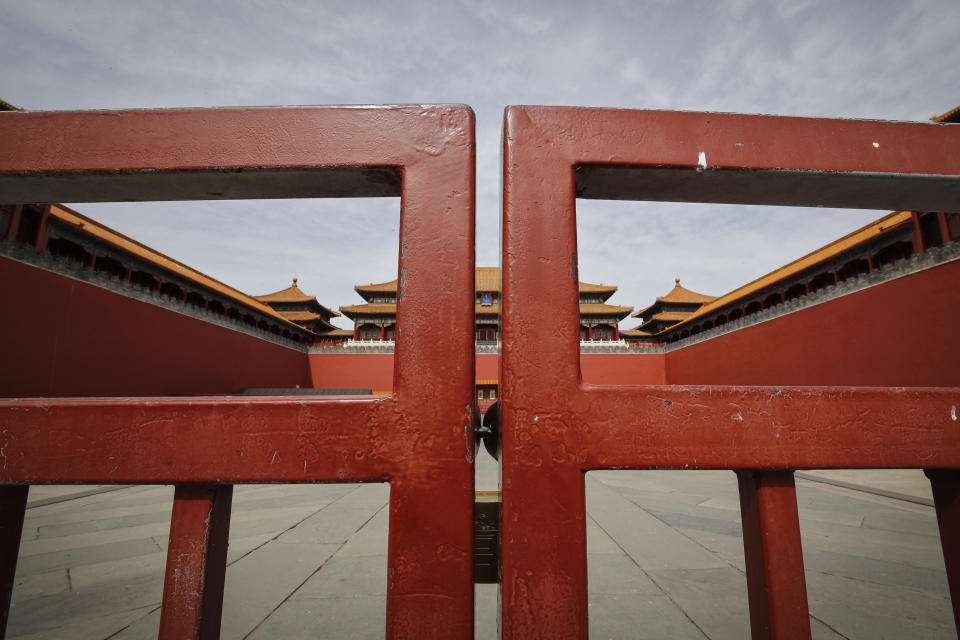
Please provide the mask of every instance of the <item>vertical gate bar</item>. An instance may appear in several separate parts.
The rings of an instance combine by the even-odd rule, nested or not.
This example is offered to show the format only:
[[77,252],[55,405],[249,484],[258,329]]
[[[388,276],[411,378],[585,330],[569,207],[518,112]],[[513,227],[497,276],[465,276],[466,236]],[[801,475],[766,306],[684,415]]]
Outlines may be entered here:
[[[467,486],[472,499],[472,478],[454,468],[443,474],[450,482],[423,482],[418,479],[398,479],[391,481],[389,510],[386,637],[390,639],[411,638],[435,638],[467,640],[473,637],[474,628],[473,537],[473,500],[467,501]],[[456,504],[452,498],[458,498],[462,504]]]
[[956,627],[960,634],[960,470],[925,470],[930,481],[936,509],[941,541]]
[[787,638],[810,638],[811,634],[794,478],[792,471],[737,471],[740,498],[745,558],[748,588],[752,640],[773,640]]
[[233,485],[182,485],[176,487],[168,547],[159,636],[161,640],[185,639],[204,640],[219,638]]
[[9,610],[14,583],[18,555],[29,488],[28,484],[0,487],[0,638],[4,638],[9,615]]

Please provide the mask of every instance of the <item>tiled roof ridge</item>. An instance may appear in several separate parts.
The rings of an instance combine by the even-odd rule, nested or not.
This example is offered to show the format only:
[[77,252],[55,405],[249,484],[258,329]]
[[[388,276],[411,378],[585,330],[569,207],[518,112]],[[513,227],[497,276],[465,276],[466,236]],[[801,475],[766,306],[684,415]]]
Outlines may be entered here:
[[169,270],[178,275],[235,300],[271,317],[301,329],[303,329],[280,315],[268,305],[245,293],[197,270],[140,242],[74,210],[62,204],[51,204],[51,214],[69,224],[77,225],[85,231],[121,249]]
[[[475,290],[482,292],[500,292],[500,267],[478,266],[475,270]],[[359,293],[364,292],[370,293],[383,292],[396,292],[398,279],[377,283],[370,283],[366,285],[355,285],[354,290]],[[618,290],[617,286],[590,283],[578,281],[578,292],[608,292],[612,294]],[[493,280],[496,284],[489,281]]]
[[760,277],[712,300],[698,309],[693,315],[699,317],[719,307],[751,294],[763,287],[811,267],[827,259],[852,248],[910,219],[911,213],[906,211],[896,211],[885,215],[863,226]]

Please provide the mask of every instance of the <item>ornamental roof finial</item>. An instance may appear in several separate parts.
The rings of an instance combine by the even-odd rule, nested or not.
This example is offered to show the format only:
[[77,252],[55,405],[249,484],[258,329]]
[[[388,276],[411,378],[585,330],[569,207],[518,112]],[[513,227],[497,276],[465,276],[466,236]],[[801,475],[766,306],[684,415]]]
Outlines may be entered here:
[[293,277],[293,285],[296,286],[298,281],[298,279],[297,277]]
[[676,286],[679,286],[680,284],[680,278],[676,276],[675,281]]

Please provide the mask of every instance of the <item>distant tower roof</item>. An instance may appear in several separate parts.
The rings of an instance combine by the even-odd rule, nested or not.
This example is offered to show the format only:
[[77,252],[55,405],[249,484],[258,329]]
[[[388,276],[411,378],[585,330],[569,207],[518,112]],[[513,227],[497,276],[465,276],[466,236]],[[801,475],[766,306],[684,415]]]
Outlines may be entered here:
[[958,106],[938,116],[934,116],[931,120],[938,123],[960,123],[960,106]]
[[0,100],[0,111],[23,111],[23,109],[9,103],[1,99]]

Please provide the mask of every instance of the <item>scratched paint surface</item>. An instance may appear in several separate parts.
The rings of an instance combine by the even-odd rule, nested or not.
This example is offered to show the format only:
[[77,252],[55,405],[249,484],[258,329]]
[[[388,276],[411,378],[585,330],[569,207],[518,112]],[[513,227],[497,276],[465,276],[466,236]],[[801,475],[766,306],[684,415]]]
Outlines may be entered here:
[[389,481],[391,485],[387,627],[389,637],[471,637],[473,626],[472,542],[474,423],[474,116],[468,106],[411,105],[380,107],[325,107],[9,113],[0,114],[0,191],[21,202],[289,197],[401,196],[398,326],[392,396],[363,401],[292,398],[91,399],[3,401],[0,405],[0,482],[187,483]]
[[504,120],[503,231],[503,288],[501,398],[503,524],[501,605],[503,638],[583,638],[587,636],[584,471],[615,468],[738,469],[752,475],[741,488],[755,515],[745,514],[745,527],[759,532],[744,552],[755,566],[769,567],[769,548],[759,542],[772,536],[782,541],[783,565],[751,591],[751,611],[758,612],[754,638],[779,637],[803,604],[798,601],[803,574],[792,482],[767,492],[780,470],[814,467],[956,467],[960,462],[960,433],[950,413],[960,398],[959,389],[907,388],[727,387],[602,387],[582,383],[579,354],[575,197],[905,208],[960,209],[959,128],[925,124],[552,107],[508,107]]

